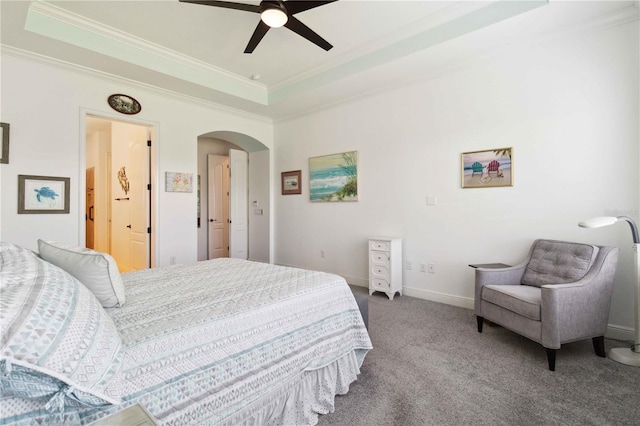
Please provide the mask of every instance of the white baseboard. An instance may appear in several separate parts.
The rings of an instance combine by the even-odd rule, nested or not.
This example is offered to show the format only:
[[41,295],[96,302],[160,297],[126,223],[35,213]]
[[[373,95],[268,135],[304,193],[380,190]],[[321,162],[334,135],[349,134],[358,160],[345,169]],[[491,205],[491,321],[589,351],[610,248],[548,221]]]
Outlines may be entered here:
[[347,282],[350,285],[361,287],[368,288],[369,284],[367,279],[360,278],[342,275],[341,275]]
[[609,324],[606,332],[605,337],[618,340],[629,341],[634,341],[635,337],[635,330],[627,327]]
[[[473,309],[474,305],[474,299],[442,293],[426,290],[411,287],[403,286],[402,294],[406,296],[419,298],[420,299],[433,301],[464,308]],[[350,285],[361,287],[368,288],[369,284],[367,279],[348,276],[343,276]]]
[[464,308],[473,309],[474,305],[474,300],[470,298],[458,296],[410,287],[405,286],[403,289],[403,295],[437,302],[451,305]]

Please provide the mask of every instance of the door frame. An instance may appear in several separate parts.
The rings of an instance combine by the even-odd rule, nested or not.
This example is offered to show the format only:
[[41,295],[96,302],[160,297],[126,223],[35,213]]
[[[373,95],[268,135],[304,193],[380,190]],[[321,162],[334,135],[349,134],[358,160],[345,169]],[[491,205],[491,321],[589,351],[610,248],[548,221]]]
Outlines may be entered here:
[[[87,184],[89,173],[91,170],[93,188],[91,189],[92,197],[94,201],[92,206],[87,211],[87,206],[85,202],[85,247],[92,249],[96,248],[95,247],[95,243],[93,240],[90,248],[86,243],[86,230],[89,224],[89,221],[94,222],[92,228],[95,228],[95,223],[93,218],[94,216],[93,212],[91,209],[95,207],[95,166],[85,169],[85,200],[89,198],[89,189]],[[95,237],[95,229],[93,231]]]
[[81,108],[79,116],[80,153],[79,178],[78,187],[79,205],[78,212],[80,220],[79,223],[79,239],[78,244],[85,247],[86,241],[86,233],[84,216],[86,208],[86,201],[85,197],[86,185],[86,119],[90,116],[111,121],[117,121],[146,127],[150,128],[151,132],[149,136],[152,141],[150,149],[150,177],[151,189],[150,212],[149,226],[151,227],[150,246],[150,267],[153,268],[158,264],[157,256],[158,252],[157,224],[158,200],[158,188],[160,188],[160,179],[157,171],[158,157],[159,134],[158,129],[160,125],[156,122],[127,118],[123,119],[122,116],[95,110],[85,108]]

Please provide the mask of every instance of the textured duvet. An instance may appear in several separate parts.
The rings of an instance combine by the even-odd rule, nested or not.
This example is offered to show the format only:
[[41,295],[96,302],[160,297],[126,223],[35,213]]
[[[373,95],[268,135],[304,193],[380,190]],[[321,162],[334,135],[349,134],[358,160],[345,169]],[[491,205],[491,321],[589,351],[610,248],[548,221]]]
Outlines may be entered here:
[[[137,403],[141,404],[162,424],[315,424],[318,414],[333,411],[333,395],[347,392],[349,384],[355,379],[366,354],[372,346],[354,298],[344,279],[332,274],[227,258],[191,264],[139,271],[123,274],[127,299],[125,306],[105,310],[115,323],[125,348],[122,369],[111,386],[121,394],[122,405],[97,408],[66,407],[65,418],[66,423],[86,424]],[[45,419],[38,402],[20,403],[22,424]]]

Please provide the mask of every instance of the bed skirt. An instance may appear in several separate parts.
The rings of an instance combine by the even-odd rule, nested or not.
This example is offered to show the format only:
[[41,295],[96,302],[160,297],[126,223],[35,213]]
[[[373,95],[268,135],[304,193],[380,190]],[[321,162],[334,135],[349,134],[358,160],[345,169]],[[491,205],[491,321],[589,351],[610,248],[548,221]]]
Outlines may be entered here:
[[328,365],[318,369],[303,372],[297,375],[277,390],[261,398],[245,409],[220,423],[225,426],[239,425],[254,426],[279,425],[315,425],[318,421],[318,414],[334,413],[334,399],[336,395],[345,395],[349,390],[350,384],[355,381],[360,372],[358,356],[354,350]]

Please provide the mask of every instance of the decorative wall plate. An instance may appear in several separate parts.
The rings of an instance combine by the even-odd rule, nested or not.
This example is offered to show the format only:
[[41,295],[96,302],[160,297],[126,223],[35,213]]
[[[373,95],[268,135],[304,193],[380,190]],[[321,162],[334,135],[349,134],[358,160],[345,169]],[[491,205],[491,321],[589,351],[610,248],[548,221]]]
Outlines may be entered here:
[[109,105],[115,110],[121,113],[131,115],[139,113],[141,110],[141,106],[139,102],[135,99],[127,95],[121,94],[114,94],[108,97],[108,101]]

